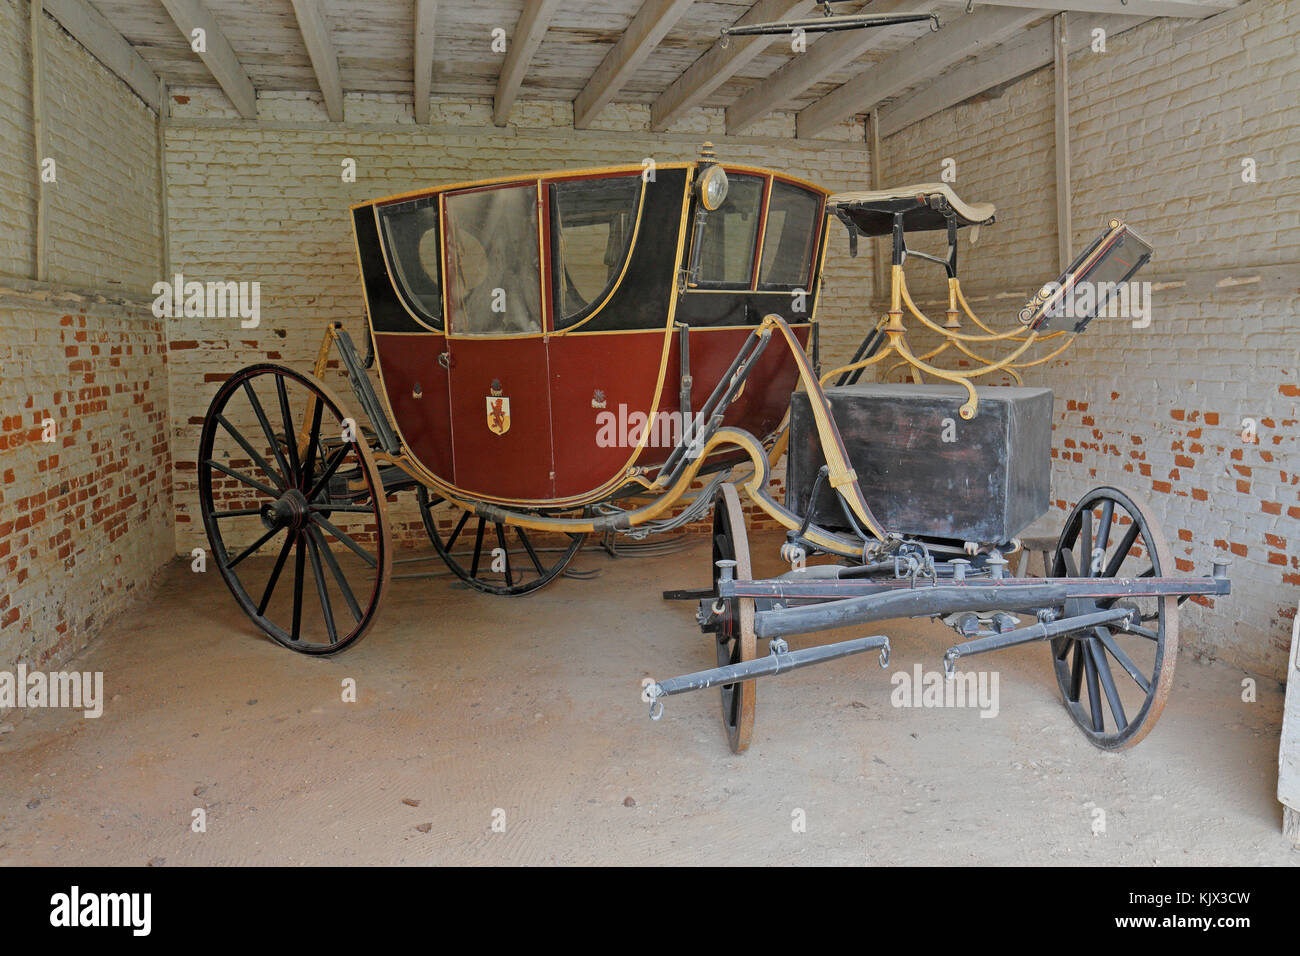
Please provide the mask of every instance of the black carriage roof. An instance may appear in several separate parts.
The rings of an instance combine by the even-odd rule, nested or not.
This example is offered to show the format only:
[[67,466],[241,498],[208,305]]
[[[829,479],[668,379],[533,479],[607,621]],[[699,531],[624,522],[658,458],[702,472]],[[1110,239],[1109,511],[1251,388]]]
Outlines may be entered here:
[[950,214],[958,227],[993,223],[996,209],[992,203],[967,203],[959,198],[947,184],[927,183],[886,190],[850,192],[831,195],[827,202],[827,210],[847,224],[851,223],[864,236],[890,235],[894,215],[902,212],[904,229],[908,231],[945,230]]
[[[542,180],[584,178],[645,172],[642,163],[586,168],[549,170],[421,188],[367,200],[351,205],[351,210],[401,201],[409,201],[453,191]],[[794,183],[825,196],[829,195],[828,190],[810,181],[774,169],[729,162],[718,158],[717,164],[732,172],[768,176]],[[656,163],[656,168],[660,170],[692,168],[703,164],[695,161]]]

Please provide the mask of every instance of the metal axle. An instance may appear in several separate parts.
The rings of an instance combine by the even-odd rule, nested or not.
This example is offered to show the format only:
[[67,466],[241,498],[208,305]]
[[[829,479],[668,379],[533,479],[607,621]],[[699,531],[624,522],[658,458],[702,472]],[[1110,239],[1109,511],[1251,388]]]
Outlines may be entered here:
[[1007,647],[1038,641],[1047,640],[1077,631],[1130,618],[1134,612],[1127,608],[1113,608],[1105,610],[1074,616],[1051,622],[1043,622],[1003,633],[973,640],[963,644],[950,647],[945,653],[943,659],[945,673],[950,679],[953,675],[956,660],[961,657],[1003,649]]

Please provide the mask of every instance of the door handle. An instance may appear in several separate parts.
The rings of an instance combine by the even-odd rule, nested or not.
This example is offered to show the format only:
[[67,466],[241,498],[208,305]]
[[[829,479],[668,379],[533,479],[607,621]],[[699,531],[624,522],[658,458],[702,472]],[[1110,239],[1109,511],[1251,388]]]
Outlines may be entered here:
[[438,362],[440,366],[447,370],[451,369],[452,363],[450,352],[443,352],[438,355]]

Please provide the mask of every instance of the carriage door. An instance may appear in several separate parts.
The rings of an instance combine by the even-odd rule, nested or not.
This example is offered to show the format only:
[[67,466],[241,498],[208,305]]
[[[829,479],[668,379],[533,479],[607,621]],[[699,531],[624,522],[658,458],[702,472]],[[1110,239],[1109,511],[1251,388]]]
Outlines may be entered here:
[[540,246],[540,193],[537,181],[455,191],[444,196],[445,266],[447,297],[447,350],[443,363],[448,367],[455,484],[473,495],[504,499],[548,499],[553,497],[554,477]]

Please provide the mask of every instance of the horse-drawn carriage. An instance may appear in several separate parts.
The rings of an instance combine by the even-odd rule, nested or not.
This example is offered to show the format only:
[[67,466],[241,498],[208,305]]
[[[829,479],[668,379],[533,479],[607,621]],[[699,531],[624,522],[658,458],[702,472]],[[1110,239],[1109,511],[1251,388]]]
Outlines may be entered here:
[[[711,587],[672,596],[699,599],[698,621],[717,649],[717,668],[649,684],[643,693],[656,717],[671,693],[719,685],[730,746],[743,751],[751,736],[756,678],[834,657],[890,646],[884,635],[791,651],[785,636],[906,616],[941,617],[963,637],[944,657],[950,673],[960,657],[1031,641],[1047,641],[1068,709],[1093,742],[1105,748],[1130,745],[1148,732],[1169,693],[1177,641],[1177,604],[1191,595],[1227,593],[1223,567],[1207,578],[1172,578],[1169,551],[1150,510],[1131,494],[1100,487],[1075,506],[1040,579],[1005,574],[1023,528],[1048,510],[1051,393],[1045,389],[976,386],[979,377],[1051,361],[1101,308],[1104,296],[1069,329],[1050,330],[1064,296],[1084,283],[1126,281],[1147,260],[1150,247],[1115,219],[1058,281],[1041,289],[1008,331],[996,331],[972,313],[957,276],[958,230],[993,222],[992,206],[965,204],[942,184],[833,196],[816,185],[768,170],[719,163],[707,148],[699,161],[534,175],[421,190],[358,205],[352,211],[369,328],[364,358],[339,323],[328,325],[312,375],[270,362],[241,369],[220,386],[204,421],[197,473],[203,520],[220,573],[255,625],[296,652],[330,655],[355,643],[372,624],[395,563],[388,499],[412,489],[434,550],[456,576],[477,591],[523,595],[557,579],[591,535],[664,533],[713,516]],[[850,363],[822,373],[816,312],[829,233],[835,220],[846,226],[854,252],[860,235],[892,237],[891,308],[868,331]],[[738,487],[785,531],[790,572],[768,581],[753,579]],[[916,257],[945,268],[950,306],[942,322],[922,314],[908,292],[903,266]],[[930,386],[861,383],[863,371],[890,358]],[[365,421],[358,421],[322,381],[335,352]],[[908,249],[907,233],[945,230],[949,253],[940,258]],[[785,500],[770,493],[772,469],[788,458]],[[938,341],[925,351],[908,340],[919,328]],[[977,352],[997,342],[1012,348],[996,361]]]

